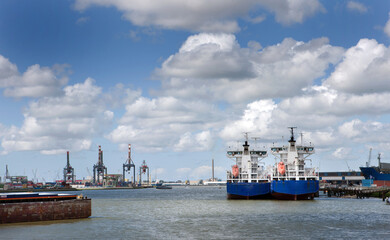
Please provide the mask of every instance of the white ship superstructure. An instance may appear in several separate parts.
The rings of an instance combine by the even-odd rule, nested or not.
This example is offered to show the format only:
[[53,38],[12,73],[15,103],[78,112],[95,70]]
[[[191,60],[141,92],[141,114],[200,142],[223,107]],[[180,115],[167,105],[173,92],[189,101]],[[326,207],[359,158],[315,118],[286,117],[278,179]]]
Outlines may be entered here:
[[261,159],[267,157],[267,152],[265,149],[261,150],[255,149],[250,149],[248,142],[248,134],[245,134],[246,138],[245,144],[244,144],[242,149],[237,148],[236,150],[227,150],[227,156],[231,159],[235,160],[236,164],[232,166],[232,170],[227,172],[227,182],[237,182],[252,183],[265,182],[269,180],[266,175],[264,166],[260,164]]
[[272,177],[273,180],[318,180],[318,176],[316,173],[316,169],[311,167],[305,167],[305,161],[312,161],[307,157],[315,153],[314,146],[310,143],[307,147],[301,143],[301,145],[297,145],[294,136],[294,127],[290,127],[291,135],[288,146],[274,147],[276,146],[271,147],[271,153],[276,157],[279,162],[274,166]]

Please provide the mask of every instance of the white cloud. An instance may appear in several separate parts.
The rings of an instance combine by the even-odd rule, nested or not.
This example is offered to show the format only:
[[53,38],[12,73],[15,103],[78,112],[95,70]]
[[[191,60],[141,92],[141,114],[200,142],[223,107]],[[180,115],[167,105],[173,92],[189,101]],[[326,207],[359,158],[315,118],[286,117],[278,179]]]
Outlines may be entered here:
[[[0,55],[0,87],[4,88],[4,95],[10,97],[31,97],[54,96],[62,93],[61,87],[67,83],[68,79],[65,75],[60,78],[59,79],[56,73],[59,69],[59,65],[56,65],[51,69],[47,67],[42,67],[37,64],[29,67],[27,69],[22,75],[20,75],[15,64],[12,64],[9,60],[4,57]],[[61,74],[62,70],[58,73]]]
[[336,64],[344,52],[342,48],[330,46],[326,38],[315,39],[307,43],[296,41],[292,39],[285,39],[282,43],[272,46],[266,47],[260,51],[255,48],[241,48],[232,34],[198,34],[188,38],[181,48],[179,52],[171,56],[163,63],[161,68],[156,70],[156,76],[164,78],[163,83],[162,95],[168,95],[183,98],[223,100],[232,103],[240,103],[261,98],[268,98],[293,96],[300,93],[304,87],[310,86],[314,80],[324,75],[330,64]]
[[187,148],[186,150],[191,151],[191,149],[196,151],[203,150],[211,146],[211,134],[208,129],[213,128],[215,124],[223,119],[223,114],[207,102],[199,100],[193,101],[186,101],[171,97],[165,97],[150,99],[141,97],[126,106],[126,112],[119,121],[119,125],[111,133],[107,135],[107,138],[116,143],[137,142],[137,149],[152,151],[161,151],[165,149],[174,149],[178,151],[182,151],[192,143],[194,148]]
[[0,87],[6,87],[11,86],[14,81],[16,81],[16,79],[15,78],[19,75],[18,70],[16,65],[12,63],[6,58],[1,55],[0,56]]
[[367,8],[364,4],[354,1],[349,1],[347,4],[347,9],[351,11],[355,11],[361,13],[365,13],[369,10]]
[[383,93],[370,93],[359,95],[350,94],[336,91],[323,86],[319,87],[314,87],[308,90],[306,94],[299,96],[285,99],[280,102],[279,108],[290,115],[305,115],[305,113],[310,113],[328,121],[330,116],[333,116],[338,118],[347,116],[360,115],[377,115],[390,113],[390,107],[386,100],[390,98],[390,93],[387,92]]
[[177,151],[205,151],[210,150],[213,146],[214,145],[211,133],[210,131],[202,131],[202,132],[195,134],[190,133],[192,132],[187,132],[183,134],[180,138],[178,143],[174,145],[174,150]]
[[358,136],[360,133],[360,129],[356,128],[355,125],[360,125],[363,123],[359,120],[358,119],[348,122],[345,123],[339,127],[339,129],[340,133],[349,138],[352,138]]
[[221,132],[220,135],[223,139],[228,140],[235,140],[245,132],[249,132],[256,135],[256,137],[262,137],[268,133],[269,127],[271,123],[272,111],[278,106],[271,100],[260,100],[248,104],[246,109],[240,119],[227,124]]
[[85,82],[65,87],[63,91],[63,95],[56,97],[47,97],[39,99],[30,103],[28,108],[24,111],[24,124],[19,128],[14,126],[7,129],[2,139],[3,152],[35,150],[39,151],[44,154],[54,154],[64,152],[68,150],[77,151],[85,150],[91,148],[92,137],[100,135],[113,119],[113,112],[106,110],[101,100],[102,93],[100,88],[95,85],[93,80],[89,78]]
[[276,17],[276,21],[285,25],[289,25],[295,23],[302,23],[305,19],[314,15],[318,12],[325,12],[325,10],[319,1],[315,0],[281,0],[277,1],[273,0],[265,0],[257,2],[263,6],[270,11],[274,13]]
[[351,93],[355,93],[359,94],[366,93],[390,91],[389,77],[390,75],[390,50],[382,44],[378,44],[376,40],[361,39],[356,46],[350,47],[345,53],[343,61],[337,65],[336,69],[324,83],[334,89]]
[[390,124],[370,120],[365,122],[359,119],[354,119],[344,123],[339,127],[339,131],[342,135],[355,142],[362,143],[366,142],[371,143],[389,143],[388,135],[390,134]]
[[75,9],[82,11],[94,5],[109,7],[113,6],[123,13],[123,17],[137,26],[154,26],[169,29],[181,29],[200,32],[236,32],[240,29],[237,22],[237,18],[246,18],[253,22],[261,22],[263,17],[259,16],[251,18],[249,14],[260,8],[264,8],[275,14],[276,21],[286,25],[297,23],[301,23],[307,18],[312,16],[320,11],[324,11],[324,9],[318,0],[280,0],[276,1],[264,0],[244,0],[240,1],[228,0],[215,0],[211,1],[203,0],[192,1],[172,0],[157,1],[149,0],[81,0],[77,0],[75,3]]
[[384,31],[387,35],[388,36],[390,37],[390,11],[389,14],[389,19],[386,24],[384,28]]
[[341,148],[337,148],[332,154],[332,156],[338,159],[342,159],[344,160],[349,158],[351,150],[350,148],[340,147]]

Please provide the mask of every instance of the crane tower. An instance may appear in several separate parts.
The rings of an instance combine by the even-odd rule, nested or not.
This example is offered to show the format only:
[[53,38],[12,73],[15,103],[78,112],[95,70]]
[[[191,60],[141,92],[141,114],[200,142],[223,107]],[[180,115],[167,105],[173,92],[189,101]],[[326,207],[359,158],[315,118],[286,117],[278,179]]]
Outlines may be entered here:
[[98,163],[93,166],[93,182],[94,184],[98,184],[103,183],[103,181],[105,177],[107,174],[107,169],[104,165],[103,160],[103,150],[102,152],[101,147],[99,144],[98,162]]
[[130,173],[132,168],[133,170],[133,174],[131,182],[133,185],[135,182],[135,165],[131,158],[131,144],[129,144],[128,147],[128,158],[124,164],[123,165],[123,179],[125,182],[125,173],[128,172]]
[[151,183],[149,181],[149,168],[146,163],[144,159],[143,162],[141,166],[140,167],[139,181],[139,185],[142,185],[142,174],[147,174],[147,184]]
[[67,164],[63,170],[63,174],[64,180],[65,183],[70,182],[73,184],[75,182],[75,178],[74,169],[70,164],[69,157],[69,151],[67,151]]

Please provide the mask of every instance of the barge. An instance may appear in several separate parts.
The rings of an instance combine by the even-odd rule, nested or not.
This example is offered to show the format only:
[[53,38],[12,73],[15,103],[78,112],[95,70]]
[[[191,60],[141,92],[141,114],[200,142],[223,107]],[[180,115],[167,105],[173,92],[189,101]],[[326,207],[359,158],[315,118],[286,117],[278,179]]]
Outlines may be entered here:
[[77,195],[54,193],[43,193],[24,192],[20,193],[0,193],[0,223],[16,223],[23,222],[46,221],[57,220],[74,219],[87,218],[91,216],[91,199]]

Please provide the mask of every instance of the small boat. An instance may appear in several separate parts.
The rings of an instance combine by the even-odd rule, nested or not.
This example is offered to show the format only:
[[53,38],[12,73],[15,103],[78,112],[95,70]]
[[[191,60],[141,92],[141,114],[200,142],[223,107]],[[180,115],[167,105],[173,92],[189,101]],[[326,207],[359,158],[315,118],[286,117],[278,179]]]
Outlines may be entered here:
[[160,184],[156,184],[156,189],[172,189],[172,186],[164,185],[161,183]]

